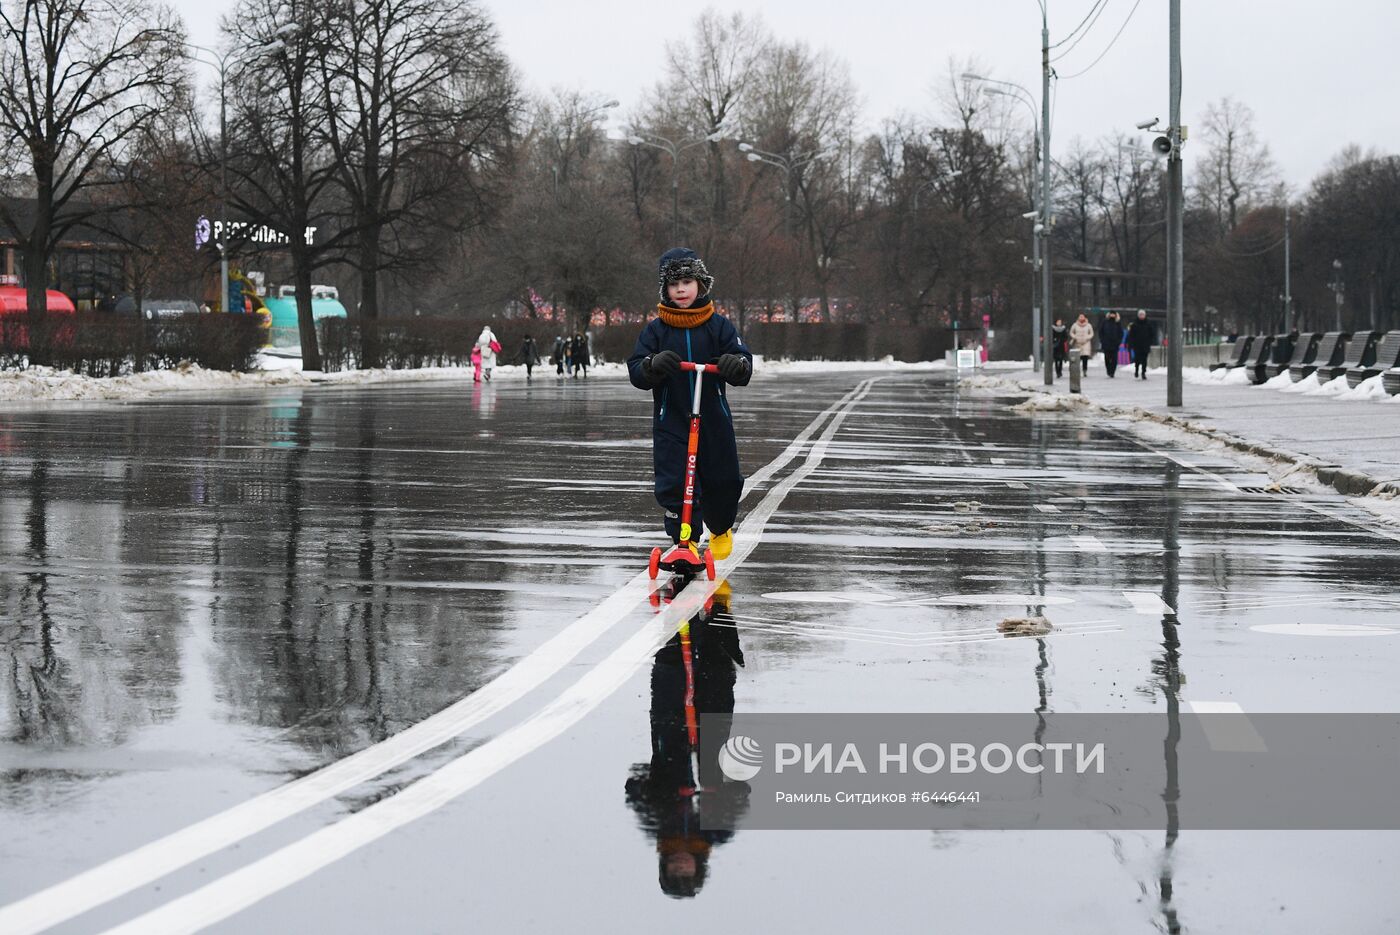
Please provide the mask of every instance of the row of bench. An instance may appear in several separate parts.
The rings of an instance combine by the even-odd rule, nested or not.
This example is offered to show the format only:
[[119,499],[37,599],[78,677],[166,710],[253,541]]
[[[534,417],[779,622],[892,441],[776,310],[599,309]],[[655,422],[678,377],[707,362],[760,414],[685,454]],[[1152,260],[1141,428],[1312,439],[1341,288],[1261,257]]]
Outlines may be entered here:
[[1364,331],[1241,336],[1236,339],[1230,361],[1212,366],[1211,370],[1247,368],[1253,383],[1260,384],[1287,371],[1293,382],[1299,382],[1316,372],[1321,383],[1346,375],[1348,386],[1355,387],[1365,380],[1383,374],[1382,382],[1386,392],[1392,395],[1400,394],[1400,331],[1386,332]]

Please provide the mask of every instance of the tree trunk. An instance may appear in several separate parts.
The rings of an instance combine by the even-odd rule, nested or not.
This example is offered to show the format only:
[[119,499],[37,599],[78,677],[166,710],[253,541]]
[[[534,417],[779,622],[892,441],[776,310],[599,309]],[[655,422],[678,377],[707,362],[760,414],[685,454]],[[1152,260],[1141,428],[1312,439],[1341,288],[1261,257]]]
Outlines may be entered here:
[[[41,248],[25,249],[23,265],[25,277],[27,308],[27,357],[30,365],[46,365],[50,359],[49,351],[47,301],[47,255]],[[31,244],[44,243],[37,237],[32,237]]]
[[360,283],[361,287],[360,320],[361,345],[360,352],[362,369],[377,368],[381,363],[381,346],[378,323],[379,317],[379,307],[378,276],[381,257],[380,244],[380,230],[378,225],[367,226],[361,238],[360,249]]
[[313,313],[311,282],[311,270],[306,249],[295,246],[298,239],[294,237],[292,241],[293,276],[296,292],[295,296],[297,307],[300,342],[302,351],[303,371],[322,371],[322,364]]

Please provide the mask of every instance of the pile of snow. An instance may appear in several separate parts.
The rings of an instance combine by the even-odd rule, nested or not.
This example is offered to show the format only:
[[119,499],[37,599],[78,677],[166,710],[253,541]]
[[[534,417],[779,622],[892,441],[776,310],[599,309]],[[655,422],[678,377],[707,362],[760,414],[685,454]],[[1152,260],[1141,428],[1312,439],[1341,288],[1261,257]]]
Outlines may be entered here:
[[1281,388],[1281,392],[1288,393],[1308,393],[1319,388],[1321,384],[1316,372],[1316,370],[1303,379],[1289,386]]
[[1293,383],[1290,373],[1285,369],[1274,377],[1259,385],[1261,388],[1280,389],[1284,389],[1293,385]]
[[[209,370],[187,362],[174,368],[118,377],[96,378],[43,366],[20,371],[0,371],[0,400],[113,400],[141,398],[181,390],[215,391],[277,387],[307,387],[317,385],[357,385],[382,383],[471,380],[474,374],[471,367],[351,370],[328,373],[302,371],[302,359],[293,352],[260,352],[255,359],[253,372],[243,373]],[[756,378],[794,373],[820,373],[879,370],[899,372],[921,372],[945,370],[946,361],[906,363],[887,357],[879,361],[849,362],[765,360],[755,355]],[[588,369],[589,378],[625,379],[628,371],[624,362],[598,363]],[[504,365],[494,368],[491,382],[525,382],[526,372],[524,365]],[[535,380],[555,378],[554,366],[542,364],[535,367]],[[990,369],[1015,368],[1023,365],[1013,361],[985,365]]]
[[1060,412],[1081,410],[1090,405],[1089,400],[1079,395],[1060,395],[1040,394],[1010,408],[1016,411],[1023,412]]
[[1345,392],[1338,395],[1337,399],[1350,400],[1363,400],[1386,397],[1388,395],[1383,385],[1382,375],[1377,375],[1363,381],[1354,388],[1350,388]]
[[1314,396],[1339,396],[1351,390],[1344,373],[1312,390],[1307,391],[1305,395]]
[[36,366],[22,371],[0,371],[0,400],[107,400],[145,397],[164,392],[188,389],[211,390],[257,386],[309,385],[311,381],[299,372],[252,373],[246,374],[207,370],[187,362],[175,368],[112,378],[94,378],[62,370]]
[[1248,367],[1238,367],[1215,372],[1224,375],[1217,381],[1225,385],[1248,385],[1252,384],[1252,368]]
[[1210,371],[1209,369],[1200,367],[1184,367],[1182,373],[1183,383],[1201,385],[1210,384],[1216,382],[1214,375],[1217,371]]

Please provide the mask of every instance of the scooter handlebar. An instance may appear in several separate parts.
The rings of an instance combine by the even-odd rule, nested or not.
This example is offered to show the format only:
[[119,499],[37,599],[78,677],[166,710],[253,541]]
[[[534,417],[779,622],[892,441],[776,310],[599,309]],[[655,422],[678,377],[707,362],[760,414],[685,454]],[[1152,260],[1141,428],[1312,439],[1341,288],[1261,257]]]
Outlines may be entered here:
[[706,373],[713,374],[718,374],[719,370],[718,366],[714,364],[701,364],[689,361],[682,361],[680,364],[681,370],[690,371],[700,370]]

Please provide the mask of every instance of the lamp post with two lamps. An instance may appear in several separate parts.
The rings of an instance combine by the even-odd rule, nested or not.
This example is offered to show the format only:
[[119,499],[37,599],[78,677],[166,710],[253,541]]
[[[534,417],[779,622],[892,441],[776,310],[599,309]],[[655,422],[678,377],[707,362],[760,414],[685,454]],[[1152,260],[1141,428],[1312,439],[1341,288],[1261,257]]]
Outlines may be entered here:
[[679,156],[689,149],[707,142],[718,142],[724,138],[723,131],[718,129],[707,135],[699,138],[677,141],[648,132],[634,131],[627,137],[627,142],[634,146],[644,145],[667,152],[672,157],[673,173],[672,187],[673,203],[672,238],[673,245],[679,243]]
[[794,200],[792,196],[792,179],[795,172],[825,154],[827,150],[817,150],[792,156],[788,156],[759,149],[747,142],[739,142],[738,148],[750,162],[759,162],[782,169],[785,176],[784,190],[787,207],[785,220],[788,238],[793,237],[793,216]]

